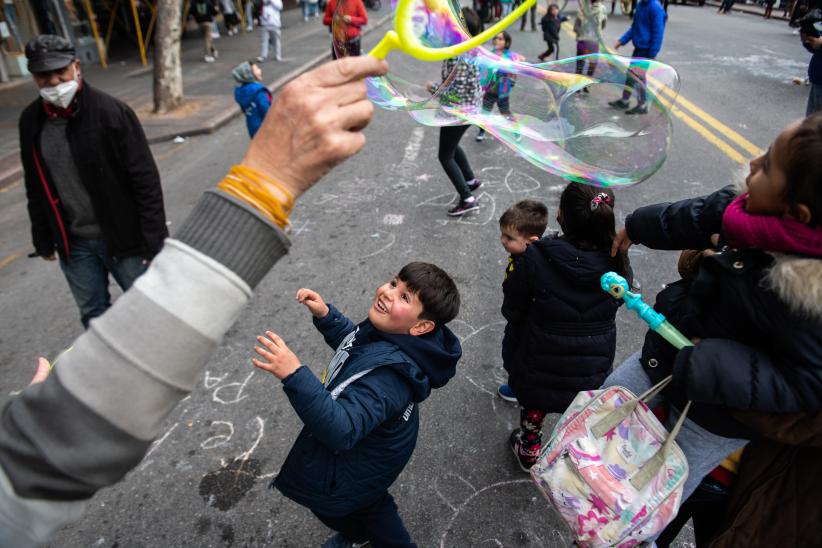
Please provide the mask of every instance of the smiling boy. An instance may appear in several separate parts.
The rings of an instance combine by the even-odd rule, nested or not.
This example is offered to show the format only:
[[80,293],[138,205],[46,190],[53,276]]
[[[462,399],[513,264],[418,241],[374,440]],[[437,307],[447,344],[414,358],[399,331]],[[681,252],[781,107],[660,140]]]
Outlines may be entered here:
[[454,376],[462,348],[456,336],[445,326],[459,311],[460,297],[454,281],[438,266],[416,261],[405,266],[394,279],[378,288],[366,320],[356,325],[314,291],[300,288],[295,297],[314,315],[314,324],[336,353],[320,380],[300,362],[278,335],[268,331],[257,339],[255,366],[280,378],[286,395],[304,425],[273,485],[289,498],[310,509],[327,526],[339,533],[324,543],[325,547],[347,547],[370,540],[371,546],[415,547],[388,490],[414,452],[419,425],[418,403],[426,399],[433,388],[441,388]]

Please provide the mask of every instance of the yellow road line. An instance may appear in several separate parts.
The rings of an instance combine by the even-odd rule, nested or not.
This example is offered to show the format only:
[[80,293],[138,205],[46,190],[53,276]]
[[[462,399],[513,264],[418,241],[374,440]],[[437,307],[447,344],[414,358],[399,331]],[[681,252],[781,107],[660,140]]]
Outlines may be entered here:
[[0,193],[3,193],[8,191],[20,185],[22,179],[17,179],[12,183],[3,187],[4,188],[0,188]]
[[0,260],[0,269],[2,269],[23,256],[24,252],[19,252],[8,256]]
[[[678,103],[689,110],[711,126],[725,137],[736,144],[742,149],[749,153],[754,157],[762,155],[764,151],[760,148],[746,139],[738,133],[709,114],[680,94],[677,99]],[[664,87],[663,92],[669,93]]]
[[658,95],[658,99],[670,110],[671,114],[679,119],[696,132],[707,141],[715,146],[722,152],[732,160],[743,165],[747,165],[749,160],[723,140],[716,136],[707,128],[675,105],[672,105],[668,99]]
[[[705,122],[723,137],[754,157],[761,156],[763,150],[717,119],[680,94],[676,95],[676,105],[672,106],[670,100],[674,98],[673,92],[665,86],[659,86],[664,96],[659,96],[660,101],[669,109],[673,115],[682,121],[706,140],[715,146],[733,161],[746,165],[750,161],[728,144],[715,135],[705,126],[688,114],[682,109],[687,109],[690,113]],[[570,37],[574,38],[572,24],[565,22],[562,27]],[[607,45],[603,45],[609,54],[617,55],[617,52]]]

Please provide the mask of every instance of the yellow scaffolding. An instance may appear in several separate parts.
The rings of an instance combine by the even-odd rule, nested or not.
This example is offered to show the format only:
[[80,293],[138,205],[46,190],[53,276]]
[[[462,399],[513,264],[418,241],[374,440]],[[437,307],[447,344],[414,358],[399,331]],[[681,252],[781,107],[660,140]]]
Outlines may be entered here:
[[[83,0],[83,5],[90,22],[92,33],[97,46],[102,68],[107,68],[107,55],[114,25],[119,19],[117,11],[121,4],[122,0],[116,0],[112,3],[107,0],[102,0],[110,14],[105,36],[101,43],[97,22],[97,17],[90,0]],[[151,18],[144,36],[138,13],[136,0],[128,0],[131,13],[133,20],[138,48],[143,66],[147,66],[147,46],[150,42],[157,19],[157,0],[152,0],[145,3],[151,11]],[[125,26],[122,20],[121,25]]]

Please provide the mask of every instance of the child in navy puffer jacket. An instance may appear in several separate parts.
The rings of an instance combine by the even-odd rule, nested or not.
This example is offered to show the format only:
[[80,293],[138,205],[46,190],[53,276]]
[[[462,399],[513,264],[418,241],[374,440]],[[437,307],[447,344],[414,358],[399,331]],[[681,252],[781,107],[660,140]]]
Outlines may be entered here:
[[462,348],[456,336],[444,325],[458,314],[460,296],[452,279],[435,265],[417,262],[406,265],[394,279],[378,288],[367,320],[355,325],[311,289],[299,289],[296,298],[312,312],[315,325],[336,354],[318,380],[273,332],[266,332],[266,337],[258,337],[257,358],[252,363],[280,379],[288,399],[305,425],[272,485],[288,497],[311,510],[326,526],[340,533],[327,542],[327,546],[344,546],[370,541],[372,546],[414,547],[388,489],[412,456],[419,428],[418,404],[428,397],[432,389],[442,387],[454,376]]
[[622,257],[611,258],[609,254],[615,233],[614,198],[612,191],[578,183],[570,183],[562,192],[557,219],[563,234],[544,237],[530,244],[522,255],[518,257],[503,284],[504,298],[502,312],[512,328],[509,342],[513,355],[508,369],[509,383],[521,407],[521,427],[511,434],[510,443],[522,469],[528,471],[540,453],[542,438],[541,430],[546,414],[564,412],[579,391],[598,388],[610,372],[616,349],[615,315],[621,303],[600,289],[599,281],[602,274],[614,270],[628,276],[628,265]]

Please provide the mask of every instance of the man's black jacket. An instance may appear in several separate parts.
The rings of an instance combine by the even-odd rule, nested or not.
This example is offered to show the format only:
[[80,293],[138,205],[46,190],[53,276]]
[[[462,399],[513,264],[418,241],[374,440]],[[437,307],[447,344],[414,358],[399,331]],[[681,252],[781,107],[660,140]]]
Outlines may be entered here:
[[[139,256],[150,260],[157,254],[168,234],[159,174],[140,123],[131,107],[104,93],[96,90],[84,82],[80,90],[66,132],[72,154],[82,182],[89,194],[95,214],[111,253],[115,257]],[[49,173],[40,148],[40,133],[47,118],[40,98],[24,109],[19,121],[20,145],[34,246],[38,255],[47,256],[57,250],[63,259],[71,260],[71,243],[65,211],[54,183],[54,177],[61,175]]]

